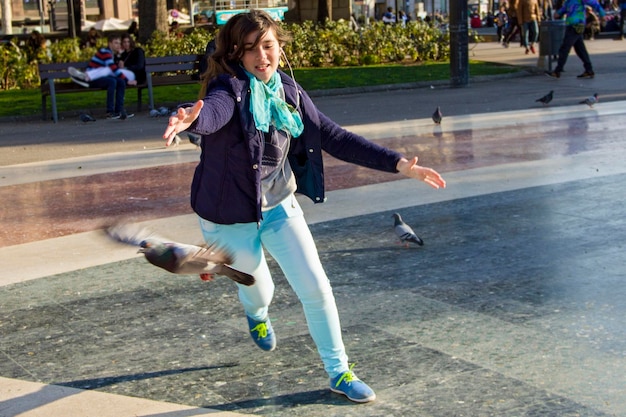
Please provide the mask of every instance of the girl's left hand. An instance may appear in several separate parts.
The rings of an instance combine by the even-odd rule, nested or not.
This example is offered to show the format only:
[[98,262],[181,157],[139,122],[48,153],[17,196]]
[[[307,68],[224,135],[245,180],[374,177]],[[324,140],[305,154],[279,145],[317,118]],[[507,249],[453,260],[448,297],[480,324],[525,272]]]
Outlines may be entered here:
[[436,189],[442,188],[446,188],[446,181],[433,169],[417,165],[418,158],[417,156],[409,160],[403,158],[398,161],[396,168],[399,172],[408,177],[417,179],[423,181],[427,184]]

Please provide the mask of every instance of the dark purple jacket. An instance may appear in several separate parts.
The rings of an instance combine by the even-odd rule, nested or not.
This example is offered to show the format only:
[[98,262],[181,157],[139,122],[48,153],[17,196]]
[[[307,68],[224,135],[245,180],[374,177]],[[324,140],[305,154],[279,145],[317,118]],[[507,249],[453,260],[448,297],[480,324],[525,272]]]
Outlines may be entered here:
[[[263,133],[256,129],[249,107],[249,80],[241,68],[237,67],[237,77],[222,74],[209,84],[201,113],[189,130],[202,135],[200,164],[196,167],[191,190],[191,206],[200,217],[218,224],[259,222],[262,218],[261,203],[261,182],[260,171],[264,140]],[[298,138],[292,138],[288,154],[289,162],[297,181],[297,192],[304,194],[317,203],[325,201],[322,150],[339,159],[366,167],[388,172],[397,172],[396,165],[402,155],[367,140],[342,128],[318,110],[303,89],[284,73],[279,72],[284,86],[286,101],[294,107],[299,102],[298,110],[304,123],[304,131]]]

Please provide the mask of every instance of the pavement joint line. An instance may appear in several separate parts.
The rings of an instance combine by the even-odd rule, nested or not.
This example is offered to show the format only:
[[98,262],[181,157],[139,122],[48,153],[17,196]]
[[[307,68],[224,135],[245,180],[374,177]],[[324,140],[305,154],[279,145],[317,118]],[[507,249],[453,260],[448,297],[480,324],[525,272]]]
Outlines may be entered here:
[[592,109],[585,105],[538,108],[534,109],[464,115],[444,117],[441,125],[435,126],[431,119],[420,119],[345,126],[346,129],[365,136],[372,140],[380,139],[407,134],[416,135],[432,133],[435,128],[443,133],[472,129],[490,129],[525,124],[524,120],[533,120],[535,124],[552,121],[556,121],[580,117],[620,115],[626,113],[626,101],[616,101],[608,103],[597,103]]
[[194,146],[169,149],[164,148],[152,150],[145,150],[129,152],[121,152],[77,157],[48,161],[33,162],[4,166],[0,166],[0,186],[5,186],[37,182],[44,180],[51,180],[103,174],[135,169],[142,169],[159,166],[180,164],[198,161],[200,153]]
[[[532,120],[538,124],[551,121],[555,121],[578,117],[589,117],[591,111],[594,116],[610,116],[626,113],[626,100],[607,103],[599,103],[591,109],[584,105],[542,108],[444,117],[443,125],[434,125],[430,118],[426,118],[345,126],[346,129],[364,136],[373,141],[392,137],[430,135],[435,130],[444,133],[472,129],[492,129],[523,124],[519,120]],[[49,161],[34,162],[4,166],[0,166],[0,186],[5,186],[48,180],[85,176],[183,163],[196,162],[199,158],[199,152],[193,144],[169,149],[164,147],[132,152],[124,152],[78,157]],[[81,169],[77,170],[78,165]]]
[[[328,192],[328,202],[315,205],[304,196],[298,196],[308,223],[312,224],[373,213],[442,202],[458,199],[537,186],[562,183],[602,176],[617,175],[626,172],[626,167],[622,162],[625,155],[612,152],[588,152],[581,154],[544,160],[504,164],[445,173],[449,186],[444,190],[432,190],[412,179],[400,179],[393,182],[394,186],[390,188],[388,182]],[[0,248],[0,258],[14,260],[0,271],[0,286],[4,286],[76,270],[139,257],[135,248],[110,241],[100,230]],[[140,222],[174,240],[192,243],[202,242],[196,215],[190,214]],[[66,256],[60,259],[56,249],[63,245]],[[594,168],[596,160],[602,160],[603,169],[599,172]],[[32,263],[32,253],[38,253],[39,262]]]

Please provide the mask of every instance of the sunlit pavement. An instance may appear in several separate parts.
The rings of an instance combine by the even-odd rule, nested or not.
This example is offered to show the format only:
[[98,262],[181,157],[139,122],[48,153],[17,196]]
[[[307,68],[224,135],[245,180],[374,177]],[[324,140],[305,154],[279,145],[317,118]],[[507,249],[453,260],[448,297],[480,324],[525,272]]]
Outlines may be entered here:
[[[195,416],[213,412],[285,416],[363,415],[370,416],[626,416],[626,350],[624,264],[626,169],[623,135],[626,101],[602,101],[591,109],[572,100],[595,87],[608,96],[609,71],[580,88],[581,80],[557,80],[558,101],[545,108],[532,100],[555,80],[534,76],[483,82],[465,89],[429,88],[412,91],[419,104],[408,110],[408,91],[362,93],[363,112],[342,111],[355,96],[319,97],[322,110],[359,134],[419,159],[443,173],[449,184],[445,190],[433,190],[422,184],[326,159],[328,202],[316,205],[301,199],[338,302],[347,350],[359,376],[375,389],[379,398],[372,405],[355,405],[330,392],[298,302],[274,263],[276,296],[270,312],[278,338],[278,349],[270,354],[258,350],[250,340],[233,283],[221,278],[208,284],[195,277],[175,277],[148,264],[134,250],[107,242],[98,227],[121,215],[143,222],[174,239],[198,244],[201,238],[187,202],[191,171],[200,153],[191,144],[162,150],[155,133],[153,147],[69,156],[0,167],[3,229],[0,233],[0,351],[0,416],[111,415]],[[427,244],[407,249],[396,243],[391,216],[397,210]],[[441,126],[434,126],[426,110],[440,104],[449,110]],[[153,120],[138,115],[136,132],[159,131]],[[519,90],[498,103],[486,85],[504,91]],[[462,102],[473,93],[477,111],[462,111]],[[372,96],[385,105],[367,118]],[[576,56],[570,56],[568,75],[575,78]],[[616,83],[610,93],[620,97],[626,88]],[[79,126],[66,130],[69,136],[80,136]],[[17,152],[15,143],[3,148]]]

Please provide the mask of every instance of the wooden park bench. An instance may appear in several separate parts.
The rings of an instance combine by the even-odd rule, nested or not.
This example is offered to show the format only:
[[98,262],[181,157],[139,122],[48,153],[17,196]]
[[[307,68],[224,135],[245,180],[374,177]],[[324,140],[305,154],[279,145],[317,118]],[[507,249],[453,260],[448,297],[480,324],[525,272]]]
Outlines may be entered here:
[[[135,86],[127,86],[127,89],[137,89],[137,111],[142,111],[142,93],[144,89],[148,89],[149,103],[149,108],[154,110],[154,99],[153,88],[160,86],[199,83],[199,72],[200,60],[205,59],[203,55],[192,54],[186,55],[159,57],[146,57],[146,82]],[[87,67],[87,62],[71,62],[67,63],[38,64],[41,83],[42,115],[43,120],[47,120],[47,97],[50,97],[52,116],[52,120],[56,123],[58,119],[56,96],[60,94],[86,92],[103,90],[99,88],[84,87],[72,82],[56,82],[60,80],[70,80],[70,76],[66,69],[71,66],[84,71]]]

